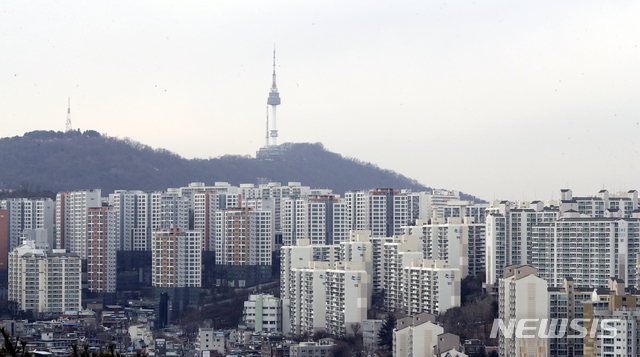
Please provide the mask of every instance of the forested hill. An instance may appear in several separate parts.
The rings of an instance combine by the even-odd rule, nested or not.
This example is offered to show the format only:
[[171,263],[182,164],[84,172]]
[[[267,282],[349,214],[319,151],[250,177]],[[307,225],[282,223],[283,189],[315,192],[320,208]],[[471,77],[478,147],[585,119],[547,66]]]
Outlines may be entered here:
[[343,195],[345,191],[355,189],[368,189],[378,187],[409,188],[414,191],[427,190],[426,186],[393,171],[382,169],[373,164],[364,162],[325,150],[322,144],[296,143],[282,144],[286,149],[282,161],[262,161],[246,156],[227,155],[210,159],[186,159],[165,149],[155,149],[132,140],[109,137],[92,130],[82,132],[76,131],[68,133],[49,131],[37,131],[26,133],[23,137],[0,138],[0,188],[24,188],[57,191],[97,188],[102,189],[104,195],[117,189],[140,190],[163,190],[169,187],[185,186],[191,182],[204,182],[208,185],[220,180],[235,185],[242,183],[257,183],[258,177],[281,183],[298,182],[313,188],[330,188],[335,193]]

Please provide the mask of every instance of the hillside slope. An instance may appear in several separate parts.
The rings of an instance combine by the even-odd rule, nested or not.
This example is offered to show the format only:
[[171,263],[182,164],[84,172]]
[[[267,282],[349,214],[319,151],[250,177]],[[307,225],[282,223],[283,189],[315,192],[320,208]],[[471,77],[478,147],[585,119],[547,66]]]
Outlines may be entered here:
[[383,170],[372,164],[350,159],[324,149],[322,144],[292,143],[283,144],[287,148],[282,161],[265,162],[248,157],[228,155],[219,158],[188,160],[164,149],[155,149],[128,139],[119,139],[102,135],[91,131],[66,133],[49,131],[38,131],[27,133],[23,137],[0,138],[0,188],[14,188],[27,186],[44,190],[61,191],[100,187],[105,195],[117,189],[162,190],[167,188],[184,186],[191,182],[204,182],[210,185],[219,180],[236,185],[242,183],[256,183],[259,177],[282,183],[293,181],[314,188],[328,188],[341,195],[347,190],[380,187],[409,188],[415,191],[429,189],[418,182],[390,170]]

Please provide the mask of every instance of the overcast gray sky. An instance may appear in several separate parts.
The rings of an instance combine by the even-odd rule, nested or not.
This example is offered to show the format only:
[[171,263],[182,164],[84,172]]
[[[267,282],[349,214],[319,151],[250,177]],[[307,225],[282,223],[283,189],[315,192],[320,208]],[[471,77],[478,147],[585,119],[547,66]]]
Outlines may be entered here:
[[20,135],[33,130],[65,130],[67,97],[71,97],[73,125],[171,150],[187,158],[207,158],[228,154],[253,155],[264,142],[266,101],[271,83],[272,49],[276,45],[278,86],[283,103],[278,108],[279,142],[322,142],[327,149],[392,169],[431,187],[457,189],[488,199],[557,199],[559,188],[570,187],[578,195],[592,195],[603,187],[613,190],[639,189],[640,77],[640,2],[634,1],[324,1],[200,1],[177,2],[153,1],[60,1],[4,2],[0,8],[0,137]]

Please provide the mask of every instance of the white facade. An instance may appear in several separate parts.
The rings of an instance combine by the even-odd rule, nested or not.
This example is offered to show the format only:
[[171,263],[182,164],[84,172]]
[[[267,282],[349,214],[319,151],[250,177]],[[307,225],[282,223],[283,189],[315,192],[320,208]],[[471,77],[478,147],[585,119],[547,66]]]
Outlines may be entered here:
[[196,344],[198,351],[215,351],[221,354],[225,354],[225,348],[227,340],[226,336],[224,331],[216,331],[211,328],[200,328],[197,339]]
[[437,336],[444,332],[443,327],[437,325],[430,321],[426,321],[419,324],[414,324],[401,328],[394,329],[393,336],[393,357],[432,356],[432,352],[437,343]]
[[87,209],[101,206],[101,189],[86,190],[69,192],[61,192],[57,194],[56,201],[56,247],[79,255],[82,259],[86,259],[87,251],[87,233],[86,229],[87,223]]
[[[512,320],[519,321],[523,319],[549,319],[549,298],[546,281],[538,277],[536,269],[530,266],[523,266],[513,265],[505,268],[503,276],[499,281],[499,318],[507,325]],[[499,350],[500,356],[520,356],[525,355],[535,357],[547,357],[549,340],[545,338],[540,338],[538,334],[532,333],[533,337],[529,338],[518,338],[514,335],[508,338],[499,333]],[[542,322],[538,322],[534,331],[538,331]],[[531,322],[527,327],[533,327],[535,323]]]
[[446,261],[438,260],[414,260],[410,266],[404,267],[402,290],[404,305],[403,309],[406,315],[414,315],[425,312],[435,315],[443,313],[450,308],[460,306],[460,289],[461,273],[459,269],[451,267]]
[[412,207],[411,206],[413,220],[427,220],[433,217],[433,207],[447,206],[449,202],[460,201],[460,196],[458,191],[440,190],[434,190],[430,192],[418,192],[409,194],[411,198],[410,200]]
[[11,251],[21,244],[20,237],[24,230],[45,230],[46,234],[46,241],[50,247],[50,249],[54,249],[54,217],[55,209],[54,202],[48,198],[36,198],[32,199],[24,198],[17,198],[13,199],[7,199],[5,203],[8,214],[8,250]]
[[177,228],[185,230],[189,228],[189,219],[190,197],[180,196],[176,193],[162,192],[158,192],[149,193],[150,205],[150,230],[152,232],[160,228]]
[[308,198],[293,198],[287,197],[281,200],[281,229],[283,237],[283,245],[288,246],[296,246],[298,239],[308,239],[309,225]]
[[76,254],[66,253],[62,250],[54,250],[50,252],[34,248],[33,242],[29,241],[9,252],[9,275],[8,300],[17,302],[20,309],[25,311],[30,310],[36,313],[61,313],[72,310],[78,311],[82,309],[81,298],[81,260]]
[[610,277],[617,277],[623,279],[627,286],[634,286],[636,282],[637,247],[640,242],[640,221],[636,218],[561,218],[553,223],[533,226],[532,265],[539,268],[539,276],[548,281],[551,286],[562,286],[564,277],[572,277],[578,286],[607,286],[607,282]]
[[266,332],[283,331],[282,327],[283,323],[282,318],[282,303],[280,299],[270,295],[258,294],[260,295],[250,295],[249,300],[244,302],[244,315],[243,319],[247,326],[257,332]]
[[109,196],[109,205],[113,207],[113,210],[116,216],[117,234],[117,250],[123,250],[127,251],[136,250],[150,250],[150,209],[149,194],[142,191],[133,191],[117,190]]

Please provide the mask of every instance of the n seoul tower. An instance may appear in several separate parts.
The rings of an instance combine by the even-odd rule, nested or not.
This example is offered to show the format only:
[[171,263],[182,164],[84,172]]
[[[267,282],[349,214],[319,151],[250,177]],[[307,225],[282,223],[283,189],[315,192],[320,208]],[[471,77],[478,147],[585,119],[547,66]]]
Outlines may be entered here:
[[276,74],[275,70],[276,66],[275,61],[275,49],[274,47],[273,64],[272,85],[267,102],[267,104],[271,106],[272,110],[272,128],[270,132],[271,141],[271,145],[277,146],[277,140],[278,134],[276,118],[276,106],[280,105],[281,101],[278,90],[276,84]]

